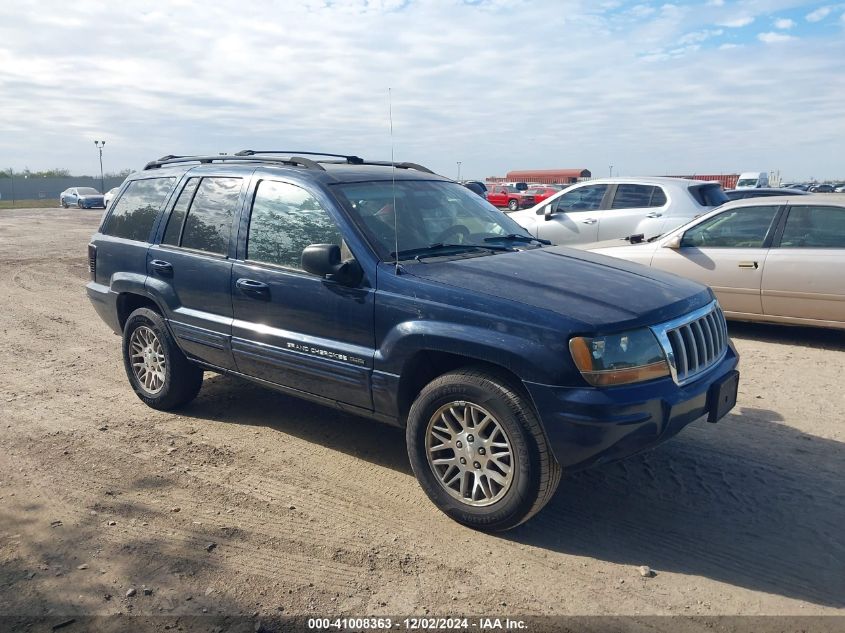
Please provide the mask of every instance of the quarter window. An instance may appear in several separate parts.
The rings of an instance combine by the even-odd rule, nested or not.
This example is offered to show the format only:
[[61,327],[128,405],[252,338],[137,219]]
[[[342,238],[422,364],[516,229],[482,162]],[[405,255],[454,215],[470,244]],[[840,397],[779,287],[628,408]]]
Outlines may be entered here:
[[247,258],[254,261],[273,264],[301,271],[302,251],[311,244],[335,244],[342,247],[342,236],[333,220],[314,197],[302,188],[286,183],[266,180],[260,182],[256,191],[250,220],[247,249]]
[[601,203],[607,189],[608,185],[604,184],[597,184],[580,187],[561,196],[557,200],[555,204],[555,210],[560,212],[573,211],[582,211],[597,210],[601,208]]
[[845,208],[828,206],[795,206],[790,209],[780,246],[784,248],[845,248]]
[[181,242],[182,247],[223,255],[227,253],[233,219],[237,206],[242,178],[220,178],[203,178],[197,190],[186,219]]
[[778,206],[762,206],[758,207],[741,207],[726,211],[710,218],[685,232],[682,241],[682,247],[716,248],[762,248],[765,240],[778,209]]
[[107,235],[131,240],[146,241],[149,237],[151,229],[161,207],[175,183],[175,178],[153,178],[133,181],[129,184],[120,199],[114,204],[110,213],[104,224],[102,232]]

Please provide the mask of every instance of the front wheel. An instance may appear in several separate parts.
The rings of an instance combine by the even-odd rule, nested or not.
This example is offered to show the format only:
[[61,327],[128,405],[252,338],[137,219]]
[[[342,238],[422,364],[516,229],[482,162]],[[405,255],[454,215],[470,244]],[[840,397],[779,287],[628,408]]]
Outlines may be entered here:
[[61,200],[61,207],[65,209],[67,209],[69,206],[63,197]]
[[79,209],[83,209],[84,207],[83,203],[80,199],[78,202],[77,200],[77,206]]
[[516,199],[512,199],[508,201],[508,205],[507,206],[510,211],[517,211],[519,208],[519,203]]
[[550,500],[560,480],[560,467],[552,455],[531,403],[518,387],[507,380],[481,370],[464,369],[448,373],[434,380],[423,389],[411,407],[406,434],[409,456],[412,468],[423,489],[434,504],[451,518],[470,527],[487,531],[503,531],[519,525],[535,514]]
[[202,387],[203,370],[189,361],[180,350],[169,332],[162,317],[156,312],[147,308],[139,308],[130,315],[125,324],[123,336],[123,353],[125,370],[133,389],[140,399],[152,408],[163,410],[173,409],[192,401]]

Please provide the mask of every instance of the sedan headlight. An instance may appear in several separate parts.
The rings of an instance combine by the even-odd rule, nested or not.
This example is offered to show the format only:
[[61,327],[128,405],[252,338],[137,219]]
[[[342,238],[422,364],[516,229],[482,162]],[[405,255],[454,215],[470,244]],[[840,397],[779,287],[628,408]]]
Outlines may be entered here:
[[593,386],[611,386],[646,381],[670,375],[669,365],[663,350],[650,329],[639,329],[612,335],[596,337],[575,337],[570,340],[569,345],[573,360],[584,378]]

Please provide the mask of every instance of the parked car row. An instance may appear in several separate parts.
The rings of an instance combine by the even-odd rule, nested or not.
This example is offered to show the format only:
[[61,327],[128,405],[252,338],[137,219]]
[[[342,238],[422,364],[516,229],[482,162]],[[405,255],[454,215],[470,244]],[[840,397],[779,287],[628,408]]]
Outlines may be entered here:
[[840,193],[845,192],[845,182],[829,183],[818,183],[813,182],[809,183],[785,183],[781,185],[781,188],[785,188],[805,191],[811,193],[831,193],[835,192]]

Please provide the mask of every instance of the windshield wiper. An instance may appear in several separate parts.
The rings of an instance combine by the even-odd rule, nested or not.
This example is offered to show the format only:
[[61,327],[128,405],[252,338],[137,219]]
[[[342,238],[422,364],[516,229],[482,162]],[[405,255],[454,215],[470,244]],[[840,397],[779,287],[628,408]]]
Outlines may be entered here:
[[491,242],[501,240],[528,242],[535,242],[546,245],[551,245],[552,241],[527,235],[515,234],[506,234],[508,235],[495,236],[484,238],[484,242]]
[[397,252],[391,252],[390,255],[398,260],[410,258],[412,257],[419,260],[423,257],[436,256],[441,250],[453,250],[457,253],[475,250],[500,251],[513,251],[514,249],[504,246],[473,244],[435,243],[425,247],[401,250]]

